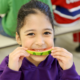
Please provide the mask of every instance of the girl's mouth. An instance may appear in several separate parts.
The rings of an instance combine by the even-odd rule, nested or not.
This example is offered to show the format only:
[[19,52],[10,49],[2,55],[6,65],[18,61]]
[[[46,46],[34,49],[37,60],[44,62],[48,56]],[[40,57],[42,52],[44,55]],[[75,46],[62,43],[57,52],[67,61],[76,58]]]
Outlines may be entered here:
[[42,52],[48,50],[52,48],[53,47],[48,47],[50,48],[38,49],[29,49],[32,51]]
[[50,46],[50,48],[38,49],[31,49],[34,51],[42,52],[47,50],[51,48]]
[[35,51],[44,51],[46,49],[32,49]]

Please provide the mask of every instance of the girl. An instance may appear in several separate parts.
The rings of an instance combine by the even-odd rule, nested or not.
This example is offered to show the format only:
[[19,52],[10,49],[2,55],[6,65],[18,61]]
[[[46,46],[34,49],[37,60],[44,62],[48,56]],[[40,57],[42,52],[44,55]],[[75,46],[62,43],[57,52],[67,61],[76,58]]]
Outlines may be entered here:
[[[54,32],[53,28],[54,24],[53,25],[53,20],[50,9],[46,4],[39,1],[33,0],[28,3],[22,6],[20,10],[19,11],[18,15],[17,30],[16,35],[16,39],[19,45],[22,45],[22,47],[18,47],[3,60],[0,66],[0,80],[34,80],[80,80],[80,76],[77,73],[75,69],[75,67],[73,63],[73,58],[72,54],[63,48],[58,47],[54,47],[53,39],[54,37]],[[34,55],[27,53],[27,51],[25,50],[32,49],[30,50],[41,51],[45,51],[43,50],[51,47],[53,47],[50,55],[46,55],[42,56]]]

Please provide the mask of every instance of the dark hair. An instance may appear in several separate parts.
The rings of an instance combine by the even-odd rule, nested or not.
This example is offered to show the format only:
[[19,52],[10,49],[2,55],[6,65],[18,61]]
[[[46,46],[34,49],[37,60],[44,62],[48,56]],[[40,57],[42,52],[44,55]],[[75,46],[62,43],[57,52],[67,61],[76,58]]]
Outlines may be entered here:
[[29,15],[30,14],[34,14],[38,13],[37,10],[38,10],[43,13],[48,17],[50,22],[52,25],[52,27],[54,27],[52,14],[48,5],[44,3],[43,3],[40,1],[35,0],[31,0],[31,1],[23,5],[20,9],[18,13],[17,20],[17,32],[20,36],[19,32],[22,27],[24,24],[25,17]]

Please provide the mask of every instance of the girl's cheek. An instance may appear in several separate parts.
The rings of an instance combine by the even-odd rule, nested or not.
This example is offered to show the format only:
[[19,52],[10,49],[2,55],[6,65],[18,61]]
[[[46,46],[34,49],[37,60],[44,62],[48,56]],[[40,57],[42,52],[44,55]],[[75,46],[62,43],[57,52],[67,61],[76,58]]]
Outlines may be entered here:
[[47,39],[48,44],[52,46],[54,46],[54,39],[50,38],[52,39]]
[[29,39],[30,40],[25,40],[23,43],[23,47],[30,48],[32,45],[33,41]]

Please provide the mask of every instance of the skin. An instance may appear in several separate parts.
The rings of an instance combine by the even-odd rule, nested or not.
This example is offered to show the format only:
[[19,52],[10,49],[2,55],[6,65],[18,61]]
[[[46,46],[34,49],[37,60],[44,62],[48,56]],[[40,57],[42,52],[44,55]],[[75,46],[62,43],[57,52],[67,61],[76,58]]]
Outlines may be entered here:
[[64,70],[70,69],[72,67],[73,63],[73,57],[72,53],[71,53],[65,49],[63,48],[58,47],[54,47],[52,51],[51,50],[51,55],[58,60],[60,67]]
[[51,47],[53,47],[53,49],[51,53],[52,56],[57,59],[62,69],[64,70],[68,69],[72,66],[73,62],[73,57],[71,53],[64,49],[59,47],[54,47],[53,36],[53,31],[52,26],[47,16],[44,14],[40,12],[36,13],[38,14],[32,14],[28,15],[25,19],[24,25],[20,30],[20,37],[17,33],[16,31],[16,39],[18,43],[19,44],[23,46],[21,47],[16,48],[13,52],[9,54],[9,60],[8,67],[13,70],[18,71],[19,71],[20,66],[21,68],[23,58],[25,57],[32,63],[36,66],[38,66],[42,61],[46,59],[48,55],[44,56],[31,55],[25,51],[28,49],[38,49],[40,50],[45,49]]

